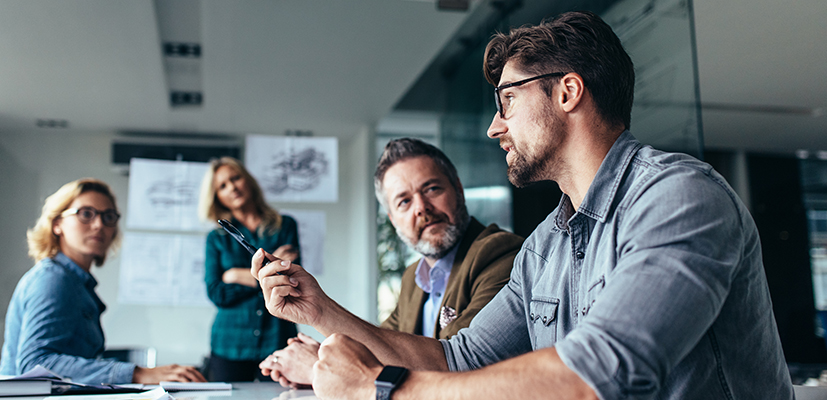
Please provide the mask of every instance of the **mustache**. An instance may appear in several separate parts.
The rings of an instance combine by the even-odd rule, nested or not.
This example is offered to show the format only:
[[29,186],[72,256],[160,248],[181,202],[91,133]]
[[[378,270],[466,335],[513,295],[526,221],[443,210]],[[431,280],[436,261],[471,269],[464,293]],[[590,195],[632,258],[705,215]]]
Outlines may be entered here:
[[447,216],[438,214],[426,213],[416,219],[415,224],[415,228],[419,237],[426,227],[430,224],[437,223],[445,221],[447,222],[448,220]]

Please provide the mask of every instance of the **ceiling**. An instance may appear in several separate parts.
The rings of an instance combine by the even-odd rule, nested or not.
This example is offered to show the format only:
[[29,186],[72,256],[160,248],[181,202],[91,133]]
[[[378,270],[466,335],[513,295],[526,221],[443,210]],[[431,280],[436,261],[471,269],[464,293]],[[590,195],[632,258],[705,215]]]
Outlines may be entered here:
[[[68,132],[104,131],[205,133],[212,134],[282,133],[288,130],[306,130],[320,136],[347,137],[374,124],[386,115],[472,13],[437,11],[433,0],[257,0],[231,1],[209,0],[175,0],[198,3],[203,53],[200,70],[204,99],[202,107],[170,108],[155,3],[151,0],[1,0],[0,13],[0,134],[50,128],[37,127],[38,119],[68,120]],[[770,0],[694,0],[705,143],[709,148],[791,152],[798,149],[827,150],[827,22],[827,3],[822,0],[793,0],[785,2]]]
[[1,0],[0,5],[0,132],[37,129],[37,119],[67,120],[70,131],[106,131],[232,133],[282,133],[286,130],[310,130],[317,135],[345,137],[368,127],[384,115],[430,61],[463,20],[465,13],[437,11],[433,2],[402,0],[249,0],[239,1],[179,0],[199,8],[202,46],[201,77],[204,96],[203,107],[170,109],[157,19],[153,0]]

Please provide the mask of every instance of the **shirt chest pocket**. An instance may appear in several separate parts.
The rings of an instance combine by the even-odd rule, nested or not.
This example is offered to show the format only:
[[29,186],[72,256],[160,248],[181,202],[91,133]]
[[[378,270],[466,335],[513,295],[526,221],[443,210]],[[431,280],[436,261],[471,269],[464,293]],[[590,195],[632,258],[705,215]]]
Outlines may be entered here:
[[539,298],[530,301],[529,318],[528,324],[531,335],[532,345],[534,349],[544,348],[553,346],[556,341],[559,299],[553,298]]

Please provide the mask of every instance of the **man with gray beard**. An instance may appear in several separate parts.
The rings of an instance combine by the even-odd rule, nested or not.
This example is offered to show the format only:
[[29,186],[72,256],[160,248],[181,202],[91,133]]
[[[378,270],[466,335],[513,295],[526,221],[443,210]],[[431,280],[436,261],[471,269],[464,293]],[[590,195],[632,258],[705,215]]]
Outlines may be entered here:
[[[399,237],[410,247],[422,255],[421,259],[407,267],[403,275],[398,303],[391,315],[381,324],[381,328],[444,339],[453,336],[461,329],[468,326],[476,315],[508,281],[514,259],[523,241],[520,236],[501,230],[495,223],[486,227],[468,215],[462,186],[454,166],[441,150],[417,139],[404,138],[388,142],[378,163],[374,178],[376,196],[394,226]],[[261,371],[286,386],[310,384],[312,380],[312,365],[317,359],[318,343],[304,335],[300,335],[284,349],[275,352],[260,364]]]

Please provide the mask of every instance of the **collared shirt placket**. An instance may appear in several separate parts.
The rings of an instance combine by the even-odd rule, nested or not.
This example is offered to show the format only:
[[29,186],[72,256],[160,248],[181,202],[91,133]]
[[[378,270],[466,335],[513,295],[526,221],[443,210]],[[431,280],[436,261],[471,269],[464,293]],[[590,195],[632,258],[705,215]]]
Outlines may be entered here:
[[581,320],[588,312],[588,305],[584,300],[585,290],[581,284],[583,277],[582,275],[585,256],[588,243],[588,235],[587,230],[589,225],[584,215],[577,213],[568,222],[571,247],[571,252],[570,257],[572,265],[571,284],[572,295],[571,297],[573,313],[574,325],[578,325]]

